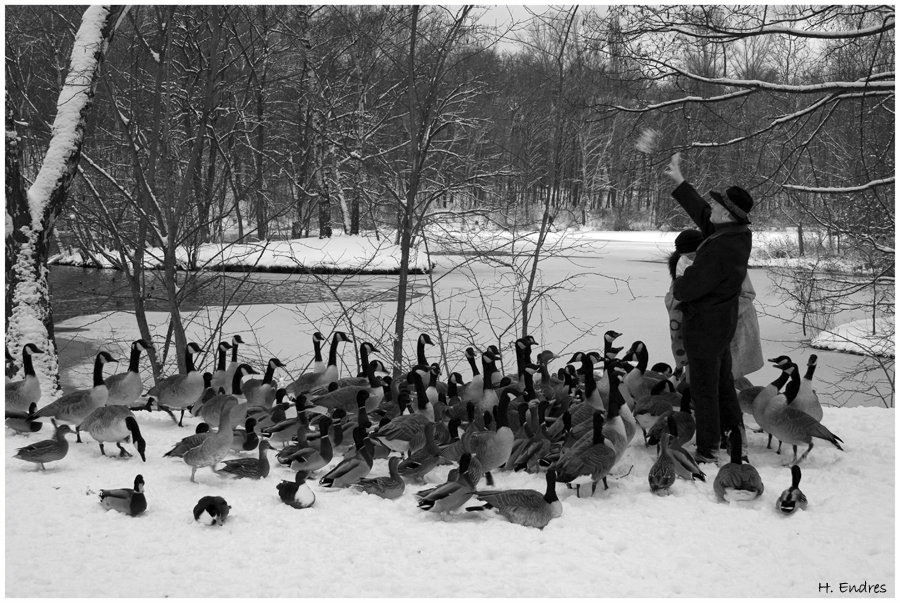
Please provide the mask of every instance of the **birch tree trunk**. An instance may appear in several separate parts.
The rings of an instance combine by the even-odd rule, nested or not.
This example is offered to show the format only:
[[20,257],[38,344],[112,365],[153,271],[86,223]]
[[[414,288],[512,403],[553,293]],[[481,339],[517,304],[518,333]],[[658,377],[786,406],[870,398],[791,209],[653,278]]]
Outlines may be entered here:
[[49,240],[56,220],[66,206],[68,191],[77,172],[83,141],[85,122],[92,108],[94,93],[100,70],[116,28],[128,10],[123,6],[91,6],[85,11],[72,48],[69,70],[59,96],[50,142],[40,170],[30,188],[26,192],[19,165],[20,153],[13,112],[8,95],[6,99],[6,306],[6,344],[16,359],[25,343],[35,343],[44,353],[34,357],[36,371],[46,398],[55,395],[59,388],[58,354],[55,343],[48,277]]

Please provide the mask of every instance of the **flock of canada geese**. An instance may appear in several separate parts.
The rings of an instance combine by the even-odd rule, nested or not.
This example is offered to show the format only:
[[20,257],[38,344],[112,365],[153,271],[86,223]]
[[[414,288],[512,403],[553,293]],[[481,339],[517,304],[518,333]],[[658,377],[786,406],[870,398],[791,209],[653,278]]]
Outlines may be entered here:
[[[128,442],[146,462],[146,445],[136,413],[156,409],[166,412],[182,427],[185,411],[201,419],[194,432],[164,454],[190,466],[192,483],[198,469],[208,467],[219,475],[250,479],[267,478],[271,469],[269,454],[296,473],[294,479],[276,485],[282,502],[302,510],[316,503],[315,490],[307,483],[315,476],[320,488],[352,488],[387,499],[397,499],[439,465],[454,465],[445,483],[413,492],[422,510],[436,513],[494,510],[512,523],[542,528],[563,512],[555,487],[559,482],[592,496],[602,481],[604,487],[640,428],[648,454],[657,457],[647,477],[652,493],[667,495],[677,479],[706,481],[706,475],[686,446],[696,433],[689,388],[680,372],[661,362],[649,368],[647,346],[638,340],[619,358],[622,347],[612,347],[621,333],[606,331],[602,351],[577,352],[554,374],[548,365],[558,357],[548,350],[531,356],[536,342],[530,335],[514,341],[518,373],[500,376],[500,349],[490,346],[479,354],[472,346],[464,351],[472,374],[467,383],[457,371],[440,381],[441,366],[426,359],[426,346],[433,345],[427,333],[417,339],[417,363],[395,384],[370,342],[359,345],[359,359],[366,372],[354,377],[339,377],[338,347],[352,341],[343,331],[332,334],[326,362],[322,354],[327,339],[315,332],[313,370],[280,388],[273,374],[284,364],[272,357],[262,374],[239,360],[238,347],[244,343],[239,335],[218,345],[215,371],[202,373],[193,360],[203,350],[194,342],[185,348],[186,373],[161,378],[145,395],[139,368],[141,354],[152,346],[141,338],[132,344],[128,371],[103,378],[104,364],[115,360],[106,350],[96,354],[92,388],[72,392],[39,409],[41,390],[31,356],[43,353],[35,344],[24,345],[20,361],[25,378],[6,383],[6,427],[24,435],[40,431],[47,419],[57,428],[53,438],[20,448],[14,458],[39,465],[64,459],[70,446],[66,435],[88,433],[106,456],[105,444],[115,444],[120,458],[133,456],[122,445]],[[770,360],[780,376],[765,387],[751,386],[739,392],[741,406],[769,436],[768,450],[773,437],[793,447],[791,484],[774,503],[786,515],[806,506],[799,465],[810,453],[817,438],[841,448],[841,440],[821,424],[823,413],[812,385],[817,356],[811,355],[805,373],[786,355]],[[720,466],[712,486],[719,501],[746,501],[762,497],[765,488],[758,472],[742,455],[740,429],[722,439],[731,461]],[[103,507],[135,516],[147,509],[143,475],[136,475],[133,487],[100,491]],[[546,472],[546,491],[492,489],[496,471]],[[220,496],[203,496],[194,509],[195,520],[223,525],[231,506]],[[388,458],[388,476],[371,476],[375,458]],[[798,459],[798,445],[808,446]]]

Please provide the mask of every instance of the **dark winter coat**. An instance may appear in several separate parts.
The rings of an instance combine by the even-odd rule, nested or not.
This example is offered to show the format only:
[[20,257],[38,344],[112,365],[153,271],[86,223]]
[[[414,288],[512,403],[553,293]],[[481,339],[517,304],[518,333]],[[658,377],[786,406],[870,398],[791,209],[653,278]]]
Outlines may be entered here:
[[681,307],[684,314],[683,333],[685,348],[689,357],[704,358],[716,358],[729,347],[737,325],[739,302],[742,284],[746,276],[749,257],[752,245],[752,234],[747,225],[737,224],[714,225],[710,222],[711,208],[686,180],[673,191],[672,195],[694,221],[706,238],[697,251],[693,264],[686,269],[683,275],[675,279],[673,286],[674,297],[682,302]]

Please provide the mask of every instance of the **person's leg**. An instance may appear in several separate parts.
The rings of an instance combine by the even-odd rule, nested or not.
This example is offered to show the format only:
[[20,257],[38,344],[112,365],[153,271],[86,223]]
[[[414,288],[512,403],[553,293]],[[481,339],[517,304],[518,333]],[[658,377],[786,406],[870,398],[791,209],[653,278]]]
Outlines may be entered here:
[[[729,433],[734,428],[740,429],[742,424],[742,414],[734,385],[732,373],[732,359],[730,350],[726,348],[721,357],[720,370],[718,376],[718,394],[720,429],[720,433]],[[742,439],[744,444],[743,449],[746,445],[746,441]]]
[[720,358],[694,358],[689,358],[691,396],[697,428],[696,433],[696,442],[698,454],[710,458],[716,458],[719,444],[720,424],[718,392],[718,378],[720,370]]

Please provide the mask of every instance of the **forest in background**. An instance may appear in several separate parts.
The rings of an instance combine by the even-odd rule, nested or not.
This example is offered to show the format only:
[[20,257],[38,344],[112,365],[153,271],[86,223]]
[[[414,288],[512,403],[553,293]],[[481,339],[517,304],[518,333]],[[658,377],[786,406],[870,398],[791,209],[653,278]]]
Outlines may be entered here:
[[[166,6],[110,7],[110,20],[97,35],[103,59],[87,77],[92,97],[77,126],[84,129],[67,161],[73,175],[53,193],[41,219],[41,233],[62,233],[82,247],[113,251],[137,283],[144,248],[165,248],[176,344],[182,350],[174,273],[175,249],[225,239],[227,229],[242,240],[382,232],[407,252],[433,224],[535,231],[540,243],[549,229],[572,224],[612,229],[684,228],[688,221],[675,205],[661,171],[673,152],[683,153],[685,175],[702,192],[739,184],[755,196],[754,226],[794,227],[815,249],[863,257],[866,275],[824,293],[834,299],[870,289],[874,313],[888,311],[883,289],[893,288],[894,188],[894,6],[634,6],[557,8],[499,30],[480,21],[486,9],[470,6]],[[20,189],[31,185],[44,164],[59,100],[73,76],[70,59],[87,13],[79,6],[11,6],[6,8],[7,234],[7,331],[15,307],[34,303],[15,294],[30,282],[23,266],[30,260],[39,274],[50,234],[34,235],[34,217]],[[658,134],[643,153],[635,145],[648,130]],[[519,44],[497,44],[515,28]],[[402,341],[402,312],[398,312],[395,347]],[[49,308],[39,312],[52,337]],[[530,293],[523,299],[525,333]]]

